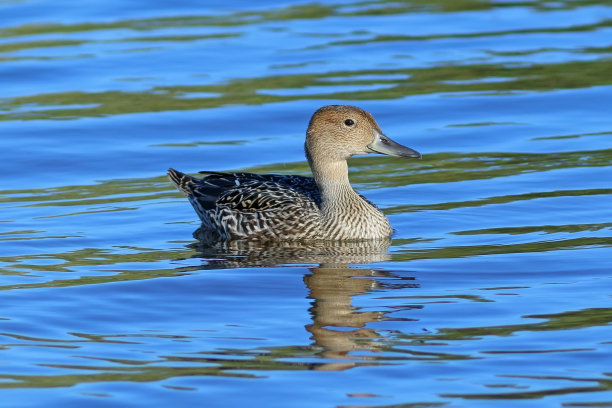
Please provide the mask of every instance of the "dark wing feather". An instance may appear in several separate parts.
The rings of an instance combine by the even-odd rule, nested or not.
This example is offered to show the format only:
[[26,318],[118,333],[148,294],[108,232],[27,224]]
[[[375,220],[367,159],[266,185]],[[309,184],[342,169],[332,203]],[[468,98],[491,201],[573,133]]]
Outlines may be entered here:
[[204,178],[200,180],[173,169],[169,169],[168,174],[170,179],[180,191],[188,197],[191,201],[195,199],[203,210],[210,210],[216,207],[216,203],[220,195],[228,189],[236,186],[230,179],[221,177],[212,177],[210,182],[207,181],[208,177]]
[[320,193],[313,179],[309,177],[289,175],[277,175],[246,173],[225,173],[206,171],[199,172],[207,176],[199,180],[170,168],[169,176],[178,189],[188,196],[192,202],[197,201],[199,207],[205,210],[211,210],[220,206],[243,212],[254,212],[283,206],[293,202],[297,199],[314,201],[316,205],[320,206]]

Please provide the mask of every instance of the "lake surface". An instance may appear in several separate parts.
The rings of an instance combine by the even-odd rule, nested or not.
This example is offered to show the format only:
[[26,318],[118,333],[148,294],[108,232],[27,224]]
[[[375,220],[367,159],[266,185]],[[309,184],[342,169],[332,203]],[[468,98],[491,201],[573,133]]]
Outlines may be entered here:
[[[210,7],[189,0],[145,2],[117,0],[66,1],[0,0],[0,289],[0,406],[13,407],[377,407],[611,407],[612,395],[612,4],[607,1],[399,1],[273,2],[228,1]],[[384,209],[396,231],[390,243],[260,245],[253,243],[203,245],[191,235],[199,225],[193,209],[164,176],[168,166],[196,175],[199,170],[240,170],[265,173],[310,174],[303,155],[303,137],[310,116],[320,105],[355,104],[373,113],[386,135],[423,153],[422,161],[371,155],[350,160],[353,187]]]

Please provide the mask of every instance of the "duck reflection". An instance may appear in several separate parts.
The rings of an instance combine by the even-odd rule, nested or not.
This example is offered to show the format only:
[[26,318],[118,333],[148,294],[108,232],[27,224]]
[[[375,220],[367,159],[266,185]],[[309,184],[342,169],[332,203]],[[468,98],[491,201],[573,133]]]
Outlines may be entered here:
[[[361,311],[352,305],[352,296],[365,294],[380,287],[380,277],[391,276],[391,272],[354,266],[390,260],[391,256],[387,252],[391,243],[390,239],[374,241],[362,241],[334,242],[316,241],[303,243],[287,242],[266,243],[250,241],[235,241],[211,243],[207,241],[199,242],[198,250],[203,257],[208,258],[207,268],[227,268],[273,266],[292,264],[319,264],[309,268],[310,272],[304,276],[304,281],[309,291],[309,296],[313,301],[310,310],[313,322],[305,327],[311,333],[315,348],[321,350],[318,354],[324,358],[338,360],[355,360],[348,355],[353,351],[376,351],[380,343],[372,340],[382,337],[374,329],[366,328],[369,323],[384,320],[386,311]],[[350,368],[362,363],[341,361],[319,365],[315,369],[324,370],[341,370]],[[418,287],[412,280],[404,286]]]
[[[368,323],[380,320],[384,317],[382,312],[360,312],[351,304],[352,296],[366,293],[377,287],[377,280],[366,277],[376,274],[373,270],[322,265],[321,267],[311,268],[311,274],[306,275],[304,280],[310,291],[310,298],[314,299],[310,311],[314,322],[305,328],[311,333],[316,346],[322,349],[320,355],[325,358],[336,359],[345,359],[351,351],[360,350],[374,350],[376,342],[362,340],[367,339],[374,339],[381,336],[374,330],[365,327]],[[326,364],[317,368],[328,370],[338,370],[352,367],[356,364],[339,362]]]
[[333,265],[339,268],[345,267],[349,264],[366,264],[385,261],[392,259],[387,252],[391,243],[391,238],[376,240],[335,241],[252,241],[244,240],[222,241],[212,239],[206,232],[198,229],[193,234],[198,239],[198,243],[190,245],[195,249],[205,258],[209,258],[208,267],[213,268],[258,267],[275,266],[289,264],[320,264]]

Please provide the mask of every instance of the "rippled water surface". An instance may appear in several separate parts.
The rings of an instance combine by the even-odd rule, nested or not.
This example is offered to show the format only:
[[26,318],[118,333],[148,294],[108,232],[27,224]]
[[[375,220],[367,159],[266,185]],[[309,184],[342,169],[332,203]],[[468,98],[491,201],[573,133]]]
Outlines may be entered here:
[[[485,0],[284,2],[227,1],[216,7],[188,1],[93,1],[0,0],[0,289],[0,405],[10,407],[204,406],[209,407],[612,407],[612,3],[605,1],[489,1]],[[389,243],[260,245],[243,243],[204,245],[191,236],[199,223],[189,204],[164,177],[168,166],[192,173],[202,170],[240,170],[271,173],[309,174],[302,147],[307,120],[317,107],[332,103],[356,104],[372,112],[387,135],[423,153],[422,161],[369,155],[350,159],[353,186],[385,211],[397,232]]]

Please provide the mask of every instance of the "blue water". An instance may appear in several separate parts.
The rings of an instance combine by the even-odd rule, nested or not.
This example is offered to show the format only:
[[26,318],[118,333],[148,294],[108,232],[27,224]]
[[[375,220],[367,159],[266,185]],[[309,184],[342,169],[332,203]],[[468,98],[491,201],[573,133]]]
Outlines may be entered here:
[[[221,7],[185,1],[134,2],[113,0],[80,2],[23,0],[0,2],[0,225],[0,407],[129,407],[172,406],[243,407],[612,407],[611,351],[612,204],[612,4],[602,1],[452,1],[224,2]],[[310,174],[302,152],[304,133],[312,111],[332,102],[358,105],[374,114],[386,135],[423,153],[422,161],[370,155],[349,161],[353,186],[385,211],[397,232],[388,246],[325,243],[316,245],[201,244],[191,234],[199,225],[193,209],[164,176],[168,166],[193,174],[200,170],[242,170],[267,173]]]

